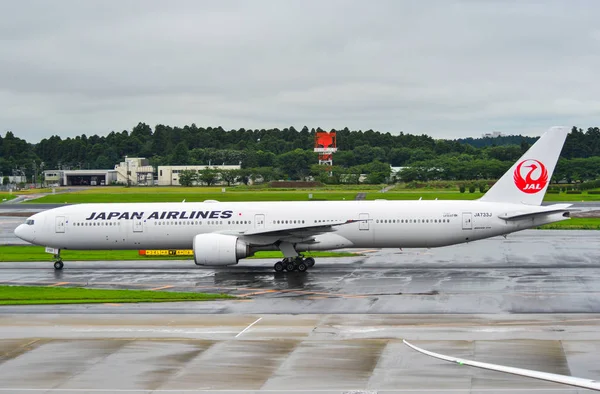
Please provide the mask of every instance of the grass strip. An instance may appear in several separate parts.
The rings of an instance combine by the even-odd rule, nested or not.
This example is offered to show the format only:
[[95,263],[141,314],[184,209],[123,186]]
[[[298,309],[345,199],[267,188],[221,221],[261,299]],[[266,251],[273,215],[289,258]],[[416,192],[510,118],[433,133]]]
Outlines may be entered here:
[[[318,192],[298,191],[280,192],[276,191],[270,192],[253,192],[199,193],[186,192],[188,193],[155,193],[150,188],[145,194],[141,193],[124,193],[118,194],[96,193],[83,193],[83,192],[49,195],[36,199],[25,201],[24,204],[32,203],[37,204],[47,203],[58,204],[92,203],[165,202],[201,202],[205,200],[215,200],[224,202],[253,201],[284,201],[339,200],[354,200],[358,192],[352,191]],[[312,199],[308,197],[312,193]]]
[[[85,251],[65,250],[61,252],[61,256],[64,261],[94,261],[141,260],[192,260],[193,256],[140,256],[137,250],[99,250]],[[44,252],[44,247],[28,245],[16,246],[0,246],[0,262],[17,262],[40,261],[52,261],[52,255]],[[313,252],[304,254],[307,257],[344,257],[355,256],[358,254],[346,252]],[[280,251],[259,251],[250,259],[279,258],[284,257]]]
[[17,197],[17,195],[13,194],[6,193],[4,192],[0,192],[0,203],[9,201]]
[[[303,190],[299,189],[282,191],[278,190],[226,189],[225,194],[216,188],[168,188],[115,188],[91,189],[74,192],[47,195],[41,198],[25,201],[24,204],[33,203],[71,204],[78,203],[176,202],[201,202],[205,200],[216,200],[224,202],[263,201],[291,201],[354,200],[358,192],[366,192],[366,200],[382,199],[389,200],[473,200],[482,197],[484,193],[461,193],[456,190],[439,189],[435,190],[410,190],[394,189],[383,194],[371,189],[355,190],[340,189],[326,190]],[[581,194],[546,194],[544,201],[552,202],[563,201],[600,201],[600,194],[589,194],[585,192]]]
[[571,218],[571,219],[559,222],[548,224],[536,228],[540,229],[549,229],[572,230],[600,230],[600,218]]
[[231,299],[236,297],[225,294],[156,291],[142,290],[112,290],[79,288],[57,287],[27,286],[0,286],[0,305],[58,304],[91,303],[123,303],[156,302],[195,301],[205,301],[223,299]]

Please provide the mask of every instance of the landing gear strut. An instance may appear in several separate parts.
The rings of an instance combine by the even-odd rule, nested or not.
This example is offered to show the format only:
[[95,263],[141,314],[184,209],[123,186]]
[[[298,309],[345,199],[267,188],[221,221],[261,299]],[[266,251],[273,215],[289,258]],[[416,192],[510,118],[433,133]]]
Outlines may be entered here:
[[311,257],[307,258],[303,258],[303,256],[295,256],[297,257],[286,258],[274,264],[274,270],[277,272],[281,272],[286,271],[290,272],[295,271],[304,272],[315,264],[315,260]]
[[310,257],[306,258],[302,255],[297,252],[294,244],[287,242],[281,242],[277,245],[282,252],[284,256],[284,260],[277,262],[274,266],[274,270],[277,272],[283,272],[284,270],[290,272],[296,270],[300,272],[304,272],[310,267],[314,266],[315,262],[314,258]]
[[55,258],[54,266],[55,270],[62,270],[64,266],[64,264],[60,256],[60,249],[58,249],[56,254],[54,254],[54,260]]

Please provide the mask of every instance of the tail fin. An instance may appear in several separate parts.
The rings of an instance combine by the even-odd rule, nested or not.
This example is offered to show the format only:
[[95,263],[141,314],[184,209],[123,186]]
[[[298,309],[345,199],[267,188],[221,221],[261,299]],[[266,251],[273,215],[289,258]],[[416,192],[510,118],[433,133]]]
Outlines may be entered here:
[[540,205],[543,199],[569,130],[565,127],[553,127],[541,136],[536,142],[490,189],[480,200],[488,202],[520,203],[530,205]]

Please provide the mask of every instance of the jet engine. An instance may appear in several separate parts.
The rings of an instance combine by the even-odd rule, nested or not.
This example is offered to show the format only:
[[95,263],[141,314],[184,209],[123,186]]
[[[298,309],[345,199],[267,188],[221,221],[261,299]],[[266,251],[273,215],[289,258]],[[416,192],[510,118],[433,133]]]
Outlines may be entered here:
[[251,255],[249,245],[245,242],[239,240],[237,236],[212,233],[207,234],[200,234],[195,236],[193,242],[194,261],[196,265],[217,266],[233,265],[237,264],[239,259],[247,257]]

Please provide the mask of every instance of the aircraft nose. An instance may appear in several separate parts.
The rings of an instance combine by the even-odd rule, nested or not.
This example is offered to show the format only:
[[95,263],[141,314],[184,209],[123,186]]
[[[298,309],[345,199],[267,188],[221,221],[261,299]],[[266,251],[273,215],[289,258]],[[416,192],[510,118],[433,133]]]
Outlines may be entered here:
[[30,230],[27,225],[23,224],[21,224],[14,230],[14,234],[19,238],[23,240],[28,242],[32,242],[33,240],[32,232]]

